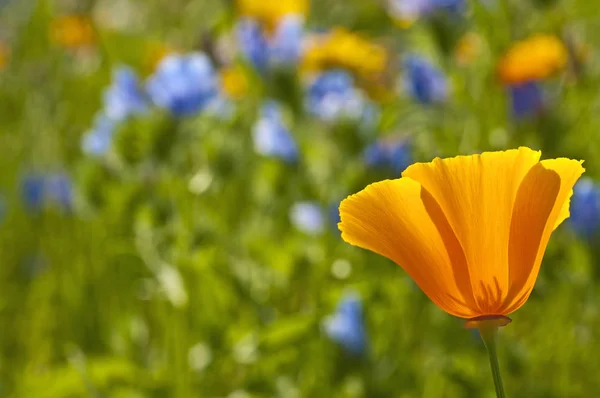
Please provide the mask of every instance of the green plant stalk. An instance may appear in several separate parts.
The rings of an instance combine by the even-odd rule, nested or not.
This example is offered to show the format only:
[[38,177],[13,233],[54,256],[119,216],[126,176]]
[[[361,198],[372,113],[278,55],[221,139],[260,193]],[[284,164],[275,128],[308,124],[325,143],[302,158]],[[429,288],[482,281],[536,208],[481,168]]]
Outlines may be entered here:
[[506,397],[500,372],[497,355],[496,343],[496,339],[498,328],[497,326],[485,325],[481,325],[479,329],[480,334],[488,352],[489,356],[492,373],[493,376],[496,394],[498,398],[504,398]]

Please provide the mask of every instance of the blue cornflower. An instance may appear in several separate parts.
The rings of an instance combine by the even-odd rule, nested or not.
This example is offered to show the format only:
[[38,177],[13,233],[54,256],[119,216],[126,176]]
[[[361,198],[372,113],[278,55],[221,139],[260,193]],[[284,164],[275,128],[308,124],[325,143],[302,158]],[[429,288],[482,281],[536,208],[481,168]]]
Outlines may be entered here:
[[64,173],[55,173],[47,176],[45,185],[46,195],[48,199],[56,204],[64,210],[71,210],[73,205],[73,189],[72,182],[69,176]]
[[582,177],[574,187],[570,207],[570,215],[569,222],[574,231],[581,236],[586,238],[590,238],[597,234],[600,223],[600,187],[595,181],[588,177]]
[[323,232],[325,221],[322,209],[319,205],[313,202],[299,202],[294,204],[290,210],[290,219],[295,228],[302,232],[312,235],[317,235]]
[[114,70],[111,84],[104,93],[104,111],[106,116],[113,121],[121,121],[132,115],[143,113],[147,110],[148,106],[147,100],[145,95],[141,88],[138,77],[132,69],[127,67],[120,67]]
[[69,177],[63,173],[57,173],[47,174],[33,173],[25,176],[21,183],[22,199],[27,209],[32,212],[40,212],[46,203],[53,203],[64,210],[72,210],[73,201],[72,183]]
[[338,305],[335,314],[325,319],[324,324],[325,331],[329,338],[339,344],[350,353],[354,355],[364,355],[367,350],[367,338],[363,320],[362,305],[359,297],[355,294],[350,293],[345,295]]
[[83,152],[89,155],[100,156],[106,153],[110,148],[115,128],[115,122],[104,114],[100,114],[95,118],[94,127],[83,135],[81,143]]
[[262,114],[260,118],[255,124],[253,128],[253,137],[255,149],[259,154],[266,156],[278,157],[288,162],[295,162],[298,157],[298,148],[292,136],[284,124],[279,105],[272,101],[268,101],[262,108]]
[[461,13],[467,10],[467,5],[465,0],[430,0],[434,11],[436,10],[445,11],[451,13]]
[[408,141],[404,140],[380,140],[373,143],[366,148],[364,152],[364,161],[368,166],[382,168],[388,168],[399,174],[412,163],[412,157]]
[[447,97],[448,91],[447,82],[445,77],[440,70],[436,68],[426,60],[420,57],[412,55],[407,57],[404,61],[405,72],[404,73],[404,86],[410,95],[416,100],[424,104],[431,104],[445,101]]
[[529,116],[535,115],[543,108],[543,100],[541,87],[537,82],[532,81],[521,84],[509,86],[511,101],[513,115],[518,119]]
[[157,106],[167,109],[175,116],[190,116],[198,113],[214,100],[218,93],[218,80],[209,57],[202,53],[192,53],[185,55],[169,55],[161,61],[156,72],[149,79],[147,83],[147,90],[150,97]]
[[44,201],[45,189],[45,179],[43,175],[34,173],[25,176],[21,182],[21,194],[24,205],[29,211],[36,212],[41,210]]
[[463,0],[388,0],[388,10],[393,17],[401,21],[410,22],[414,21],[422,17],[426,17],[437,11],[447,12],[453,14],[463,13],[466,9],[466,2]]
[[287,15],[281,19],[270,43],[270,51],[269,56],[271,64],[275,66],[286,66],[295,65],[301,57],[302,49],[302,41],[304,30],[304,21],[302,17],[297,15]]
[[259,23],[252,19],[243,19],[238,22],[237,29],[237,37],[242,53],[254,67],[260,71],[266,70],[269,62],[269,52],[268,43],[266,38]]
[[304,21],[301,16],[293,15],[288,15],[281,19],[272,35],[269,38],[259,22],[255,20],[246,18],[239,21],[237,27],[237,37],[240,47],[242,53],[258,71],[263,72],[273,67],[288,67],[296,64],[301,56]]
[[369,109],[372,105],[361,91],[355,87],[353,77],[347,72],[340,70],[330,70],[319,75],[312,83],[309,87],[306,101],[309,112],[324,121],[332,122],[342,119],[352,119],[359,120],[368,115]]

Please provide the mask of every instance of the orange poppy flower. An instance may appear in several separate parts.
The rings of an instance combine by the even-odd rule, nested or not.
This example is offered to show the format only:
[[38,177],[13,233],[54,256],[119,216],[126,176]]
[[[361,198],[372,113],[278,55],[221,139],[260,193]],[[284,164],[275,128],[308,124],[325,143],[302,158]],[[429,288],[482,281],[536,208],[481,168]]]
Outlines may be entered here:
[[93,26],[90,18],[84,15],[75,15],[67,15],[59,17],[53,20],[50,29],[50,36],[52,41],[59,46],[70,49],[77,49],[92,46],[95,42],[96,38]]
[[584,171],[582,162],[563,158],[539,161],[541,152],[522,147],[512,150],[434,160],[429,163],[417,163],[407,168],[400,179],[377,182],[344,200],[340,206],[342,238],[348,243],[367,249],[391,259],[402,267],[432,301],[449,314],[470,320],[466,326],[477,327],[477,320],[496,319],[499,327],[511,321],[507,316],[525,303],[533,289],[548,241],[553,230],[569,216],[569,201],[573,186]]
[[501,60],[498,66],[498,72],[501,79],[504,83],[511,84],[518,84],[529,81],[543,79],[564,68],[568,60],[568,52],[561,40],[554,36],[539,34],[514,44],[507,52]]

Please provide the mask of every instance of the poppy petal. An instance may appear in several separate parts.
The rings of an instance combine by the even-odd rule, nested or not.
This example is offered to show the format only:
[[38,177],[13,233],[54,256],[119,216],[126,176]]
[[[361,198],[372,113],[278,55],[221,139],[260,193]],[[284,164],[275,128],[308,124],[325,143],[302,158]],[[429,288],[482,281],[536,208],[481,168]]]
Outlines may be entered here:
[[558,228],[564,220],[566,220],[570,215],[570,200],[573,194],[573,190],[571,189],[570,191],[567,199],[563,205],[561,209],[557,218],[557,220],[554,226],[554,229]]
[[469,318],[479,315],[473,308],[473,298],[470,291],[465,292],[465,283],[469,287],[468,273],[462,251],[443,213],[431,195],[417,182],[407,177],[395,180],[387,180],[369,185],[364,190],[345,199],[340,206],[341,221],[339,225],[344,240],[349,243],[385,256],[400,265],[434,303],[447,312],[458,317]]
[[541,152],[522,147],[518,149],[501,152],[489,152],[478,155],[457,157],[445,159],[436,159],[430,163],[418,163],[409,167],[402,175],[418,181],[433,196],[441,208],[464,251],[470,276],[472,290],[480,311],[480,315],[497,314],[502,306],[509,288],[508,261],[508,247],[512,210],[516,195],[522,180],[539,159]]
[[559,159],[545,160],[535,165],[524,179],[519,190],[513,211],[509,249],[509,263],[510,289],[502,312],[506,315],[518,309],[526,301],[534,286],[545,250],[550,237],[557,224],[563,221],[568,215],[568,205],[574,184],[584,171],[580,161],[561,158]]

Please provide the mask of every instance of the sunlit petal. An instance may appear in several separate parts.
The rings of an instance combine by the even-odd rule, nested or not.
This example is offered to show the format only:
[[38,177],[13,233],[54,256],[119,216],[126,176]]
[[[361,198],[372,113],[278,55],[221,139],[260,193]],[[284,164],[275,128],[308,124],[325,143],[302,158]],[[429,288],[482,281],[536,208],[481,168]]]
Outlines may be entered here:
[[388,180],[370,185],[362,191],[344,200],[340,207],[341,221],[339,225],[343,239],[349,243],[372,251],[389,258],[404,268],[430,299],[450,314],[466,318],[479,315],[474,308],[464,256],[460,247],[439,206],[432,197],[419,183],[407,178]]
[[448,159],[436,159],[430,163],[420,163],[411,166],[402,174],[419,182],[425,189],[431,193],[440,206],[465,253],[473,293],[482,314],[497,314],[504,300],[509,287],[508,262],[508,244],[511,215],[518,188],[525,175],[539,161],[540,153],[526,147],[502,152],[491,152],[470,156],[460,156]]
[[[580,161],[561,158],[562,159],[545,160],[536,165],[523,180],[516,200],[512,218],[511,232],[509,244],[509,263],[510,285],[509,293],[503,310],[503,314],[508,314],[516,310],[527,300],[536,280],[544,253],[550,237],[556,225],[565,218],[565,209],[568,204],[574,184],[584,171]],[[568,217],[568,206],[566,212]]]

